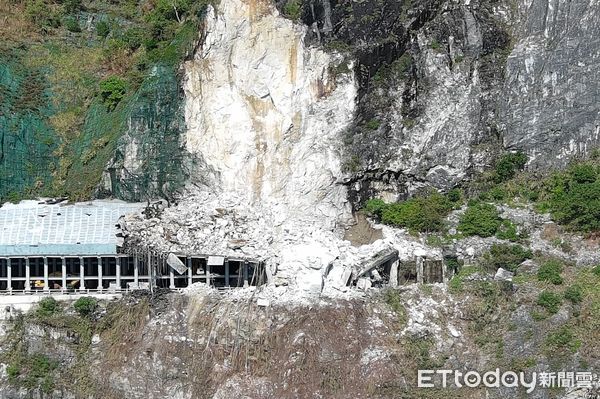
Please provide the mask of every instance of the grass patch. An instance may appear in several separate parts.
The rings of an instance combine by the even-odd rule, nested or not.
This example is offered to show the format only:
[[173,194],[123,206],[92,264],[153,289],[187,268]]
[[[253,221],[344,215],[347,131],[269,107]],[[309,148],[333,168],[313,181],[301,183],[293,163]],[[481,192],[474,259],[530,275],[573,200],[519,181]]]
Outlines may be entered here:
[[567,350],[574,353],[581,347],[581,341],[577,339],[570,326],[563,326],[549,334],[545,341],[545,344],[548,351],[563,351]]
[[583,292],[582,287],[576,284],[567,288],[564,293],[564,298],[574,304],[580,304],[583,300]]
[[564,281],[561,275],[563,270],[563,266],[561,262],[555,259],[553,259],[545,262],[541,265],[539,271],[538,269],[537,277],[539,281],[549,282],[555,285],[561,285]]
[[433,338],[426,338],[410,336],[402,340],[402,343],[407,357],[415,364],[417,369],[436,369],[442,367],[445,359],[440,359],[432,356],[431,351],[434,345]]
[[384,293],[384,302],[391,308],[393,312],[397,315],[400,322],[401,326],[404,326],[408,320],[406,310],[403,303],[401,299],[400,292],[397,290],[389,288]]
[[548,291],[544,291],[539,294],[536,304],[544,308],[549,314],[553,314],[557,313],[560,308],[562,304],[562,300],[561,296],[553,292]]
[[484,271],[480,267],[474,266],[466,266],[461,268],[459,272],[450,280],[449,285],[449,289],[453,292],[457,293],[463,291],[465,279],[475,274]]

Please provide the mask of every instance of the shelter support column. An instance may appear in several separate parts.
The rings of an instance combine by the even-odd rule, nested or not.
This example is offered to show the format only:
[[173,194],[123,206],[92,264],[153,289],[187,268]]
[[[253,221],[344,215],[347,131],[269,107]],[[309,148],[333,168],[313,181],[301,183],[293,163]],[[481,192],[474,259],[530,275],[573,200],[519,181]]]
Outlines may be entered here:
[[249,271],[248,262],[249,261],[245,260],[243,266],[243,273],[244,283],[244,287],[248,287],[249,285],[249,280],[248,282],[249,276]]
[[49,291],[50,287],[49,286],[49,276],[48,259],[49,258],[45,257],[43,259],[43,276],[44,286],[43,290],[45,291]]
[[229,262],[227,259],[224,261],[225,279],[225,285],[226,287],[230,287],[230,271]]
[[121,288],[121,258],[117,256],[118,257],[115,257],[116,277],[116,284],[118,289],[120,290]]
[[192,269],[192,261],[190,257],[187,257],[186,260],[187,265],[188,269],[187,272],[188,286],[191,286],[193,282],[192,277],[193,270]]
[[30,278],[31,274],[30,269],[30,260],[31,259],[27,258],[25,260],[25,290],[26,292],[30,292],[31,290],[31,283]]
[[171,289],[175,289],[175,281],[174,270],[171,268],[169,268],[169,288]]
[[6,259],[7,271],[7,290],[10,294],[12,291],[12,266],[11,259],[9,258]]
[[210,279],[211,267],[207,260],[206,267],[206,273],[205,277],[206,279],[206,283],[209,287],[210,285]]
[[137,256],[135,256],[134,259],[134,287],[137,289],[139,286],[139,261]]
[[80,280],[79,289],[83,291],[83,290],[87,289],[85,287],[85,274],[84,259],[83,257],[79,257]]
[[62,290],[68,289],[67,288],[67,276],[66,259],[67,258],[63,257],[61,259],[61,284]]
[[97,269],[98,285],[97,290],[101,292],[103,289],[103,276],[102,263],[102,259],[101,257],[97,257],[98,264]]

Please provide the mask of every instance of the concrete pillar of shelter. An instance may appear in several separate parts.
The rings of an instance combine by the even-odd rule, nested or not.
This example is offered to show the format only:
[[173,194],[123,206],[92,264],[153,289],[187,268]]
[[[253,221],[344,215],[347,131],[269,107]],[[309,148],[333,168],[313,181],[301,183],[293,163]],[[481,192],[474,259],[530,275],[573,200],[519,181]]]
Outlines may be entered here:
[[7,290],[10,294],[12,291],[12,268],[11,259],[9,258],[7,258],[7,264],[6,262],[7,268]]
[[30,292],[31,291],[31,287],[30,274],[31,276],[30,269],[30,259],[28,258],[26,258],[25,263],[25,290],[26,292]]
[[424,275],[424,261],[423,257],[417,255],[416,260],[416,267],[417,279],[417,283],[422,284],[423,284]]
[[171,268],[169,268],[169,288],[171,289],[175,289],[175,285],[174,270]]
[[83,291],[83,290],[87,289],[85,287],[85,274],[84,259],[83,257],[79,257],[80,280],[80,282],[79,289]]
[[43,289],[44,291],[48,291],[50,290],[49,283],[49,277],[48,258],[44,256],[43,261],[43,277],[44,285]]
[[134,285],[137,289],[139,286],[139,261],[137,256],[135,256],[134,259]]
[[243,271],[244,287],[248,287],[249,285],[249,267],[248,262],[249,261],[245,260],[243,266]]
[[389,285],[391,287],[397,287],[398,285],[398,274],[399,260],[397,260],[392,263],[390,270]]
[[67,275],[66,260],[63,256],[61,259],[61,282],[62,290],[66,290],[67,288]]
[[210,285],[210,278],[211,268],[207,260],[206,271],[206,283],[209,287]]
[[97,257],[98,263],[97,271],[98,281],[98,285],[97,290],[101,292],[103,289],[103,284],[102,286],[103,278],[102,263],[102,259],[101,257]]
[[225,286],[228,287],[230,286],[230,269],[229,262],[227,259],[224,261],[225,279]]
[[117,256],[116,258],[115,256],[116,268],[116,283],[119,290],[121,289],[121,258]]
[[190,286],[193,284],[192,275],[192,261],[190,257],[187,257],[186,260],[187,265],[188,269],[187,272],[188,286]]

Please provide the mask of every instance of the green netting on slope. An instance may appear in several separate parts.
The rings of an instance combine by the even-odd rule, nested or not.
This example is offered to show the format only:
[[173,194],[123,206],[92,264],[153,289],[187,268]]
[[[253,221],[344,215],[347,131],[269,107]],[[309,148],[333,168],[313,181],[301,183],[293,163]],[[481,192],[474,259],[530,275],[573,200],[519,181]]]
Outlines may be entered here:
[[49,184],[56,162],[53,153],[57,146],[57,138],[47,119],[52,113],[49,89],[44,75],[41,71],[28,69],[23,66],[16,55],[3,52],[0,56],[0,198],[16,199],[23,194],[42,190]]
[[[185,127],[179,81],[175,73],[175,68],[168,66],[156,66],[135,95],[130,106],[127,134],[121,138],[116,151],[114,161],[109,169],[110,173],[111,190],[114,195],[125,200],[138,201],[155,197],[169,198],[171,193],[181,187],[187,177],[187,172],[184,167],[184,158],[185,152],[182,146],[181,135]],[[125,160],[134,154],[139,163],[132,165]]]
[[99,100],[90,106],[81,137],[72,147],[70,157],[73,161],[69,168],[64,188],[71,196],[83,198],[94,191],[106,166],[109,165],[103,186],[97,196],[112,196],[131,201],[140,201],[148,198],[167,197],[184,183],[186,175],[182,170],[183,158],[183,150],[180,144],[180,135],[184,126],[178,80],[173,67],[156,66],[137,91],[122,101],[113,112],[109,112]]
[[[64,195],[76,200],[113,195],[119,198],[136,201],[157,197],[168,197],[183,184],[187,176],[183,161],[192,162],[185,155],[180,140],[184,125],[179,80],[177,73],[178,65],[191,50],[198,37],[199,25],[195,19],[181,25],[172,41],[158,46],[147,54],[146,61],[152,64],[139,88],[130,86],[126,96],[113,111],[108,111],[96,92],[99,77],[96,63],[101,61],[96,50],[86,47],[60,46],[53,42],[0,52],[0,201],[41,195],[56,196]],[[88,61],[80,68],[72,63],[79,56],[86,56]]]

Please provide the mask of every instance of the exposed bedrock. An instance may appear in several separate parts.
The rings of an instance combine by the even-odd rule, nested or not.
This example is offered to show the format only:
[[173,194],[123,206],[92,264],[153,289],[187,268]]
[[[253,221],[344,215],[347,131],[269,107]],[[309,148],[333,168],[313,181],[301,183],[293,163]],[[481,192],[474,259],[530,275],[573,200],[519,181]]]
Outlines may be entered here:
[[600,143],[598,116],[599,28],[594,22],[599,18],[598,2],[594,0],[474,1],[424,1],[417,5],[388,0],[375,2],[329,1],[303,1],[301,20],[313,28],[310,43],[322,42],[326,47],[349,53],[348,58],[355,59],[358,90],[356,114],[351,127],[345,134],[344,169],[353,204],[358,205],[368,197],[378,196],[392,200],[404,197],[425,186],[447,189],[471,177],[473,173],[489,166],[500,151],[522,150],[529,155],[531,170],[564,166],[569,159],[586,155]]

